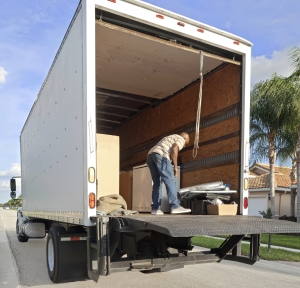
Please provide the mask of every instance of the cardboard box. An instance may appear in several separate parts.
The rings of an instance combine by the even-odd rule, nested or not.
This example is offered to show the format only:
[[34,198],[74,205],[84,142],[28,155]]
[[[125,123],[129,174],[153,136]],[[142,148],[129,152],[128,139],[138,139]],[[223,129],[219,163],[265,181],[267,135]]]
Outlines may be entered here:
[[132,210],[132,171],[128,171],[126,172],[120,173],[120,190],[119,188],[120,193],[119,194],[123,197],[127,204],[127,209]]
[[225,204],[209,205],[208,203],[207,208],[207,214],[210,215],[237,215],[237,211],[238,205],[236,204]]
[[117,136],[102,134],[96,134],[97,148],[97,176],[98,184],[97,199],[101,198],[100,197],[112,194],[119,194],[119,164],[120,160],[119,143],[119,137]]

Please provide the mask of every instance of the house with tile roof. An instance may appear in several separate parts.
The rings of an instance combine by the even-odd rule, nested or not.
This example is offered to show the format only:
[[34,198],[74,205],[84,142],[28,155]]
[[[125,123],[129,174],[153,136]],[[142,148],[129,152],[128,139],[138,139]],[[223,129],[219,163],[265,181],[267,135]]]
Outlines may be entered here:
[[[251,166],[249,176],[249,215],[254,216],[258,216],[260,211],[265,211],[271,206],[270,195],[270,187],[269,183],[270,179],[270,168],[268,164],[256,163]],[[291,216],[290,213],[291,198],[290,196],[292,183],[290,177],[291,168],[289,167],[275,166],[275,217],[277,218],[284,215]],[[297,198],[295,202],[297,203]]]

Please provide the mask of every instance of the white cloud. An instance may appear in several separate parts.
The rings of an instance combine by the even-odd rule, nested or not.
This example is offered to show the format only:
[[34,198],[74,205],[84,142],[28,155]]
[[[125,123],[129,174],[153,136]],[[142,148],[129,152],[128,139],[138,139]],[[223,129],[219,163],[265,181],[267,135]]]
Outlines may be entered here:
[[8,73],[4,68],[0,66],[0,83],[5,83],[6,81],[6,76]]
[[21,168],[19,163],[13,163],[11,167],[7,170],[0,171],[0,177],[9,177],[20,176],[21,174]]
[[268,79],[276,72],[278,75],[287,76],[291,75],[293,68],[289,62],[288,52],[291,48],[287,48],[281,51],[274,51],[270,59],[264,55],[260,56],[252,57],[251,78],[251,88],[260,81]]
[[6,188],[10,187],[10,182],[8,181],[2,181],[2,183],[0,185],[1,187],[5,187]]

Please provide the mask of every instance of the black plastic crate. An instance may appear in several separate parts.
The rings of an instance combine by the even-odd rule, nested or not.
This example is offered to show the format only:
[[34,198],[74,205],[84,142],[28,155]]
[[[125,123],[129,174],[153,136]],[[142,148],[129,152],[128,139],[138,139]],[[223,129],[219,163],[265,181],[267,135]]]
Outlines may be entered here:
[[181,202],[181,206],[187,209],[191,209],[191,200],[189,199],[183,199],[179,202]]
[[191,202],[190,200],[190,205],[191,213],[194,215],[205,215],[207,214],[207,210],[206,207],[207,203],[202,200],[192,200]]

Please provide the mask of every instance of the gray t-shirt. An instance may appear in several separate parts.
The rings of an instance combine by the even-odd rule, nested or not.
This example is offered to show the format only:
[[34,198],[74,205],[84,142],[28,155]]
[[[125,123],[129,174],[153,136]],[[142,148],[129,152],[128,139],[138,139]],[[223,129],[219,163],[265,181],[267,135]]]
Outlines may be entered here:
[[178,146],[180,151],[182,149],[185,143],[185,139],[182,136],[175,134],[168,136],[165,137],[161,140],[153,147],[150,150],[148,154],[157,153],[163,157],[167,158],[170,162],[171,161],[170,157],[171,149],[174,143],[176,143]]

